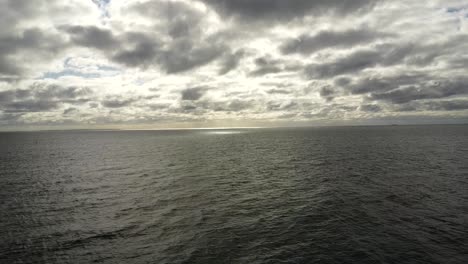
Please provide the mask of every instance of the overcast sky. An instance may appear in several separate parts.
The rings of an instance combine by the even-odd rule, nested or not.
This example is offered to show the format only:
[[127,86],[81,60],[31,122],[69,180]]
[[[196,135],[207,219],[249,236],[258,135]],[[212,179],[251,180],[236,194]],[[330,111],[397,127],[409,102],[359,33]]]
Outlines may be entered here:
[[149,0],[144,1],[104,0],[0,0],[0,129],[69,128],[130,128],[331,125],[434,123],[468,123],[468,3],[464,0],[355,0],[351,1],[325,0]]

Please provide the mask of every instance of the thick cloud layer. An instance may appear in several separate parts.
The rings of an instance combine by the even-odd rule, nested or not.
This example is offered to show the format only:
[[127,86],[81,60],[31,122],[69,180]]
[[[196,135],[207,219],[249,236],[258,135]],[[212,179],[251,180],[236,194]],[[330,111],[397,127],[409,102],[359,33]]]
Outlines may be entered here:
[[0,92],[0,108],[3,112],[12,113],[44,112],[52,111],[63,105],[80,105],[91,100],[87,97],[92,93],[89,89],[71,86],[65,87],[54,85],[35,84],[25,89],[8,90],[6,91]]
[[393,1],[243,0],[143,0],[139,1],[95,0],[46,1],[0,0],[0,127],[6,129],[14,129],[70,126],[75,127],[158,127],[292,125],[375,123],[418,121],[418,116],[426,123],[468,122],[468,81],[466,74],[468,67],[468,10],[463,0]]
[[390,36],[388,35],[366,29],[350,29],[352,30],[340,31],[321,31],[314,35],[309,35],[305,34],[287,41],[281,47],[281,51],[285,54],[297,53],[306,54],[311,54],[320,50],[330,48],[351,48],[358,45],[368,44],[369,43],[376,40],[381,40]]
[[300,18],[309,14],[317,15],[319,14],[346,15],[372,8],[376,1],[364,0],[345,1],[333,0],[324,1],[318,0],[291,0],[287,1],[279,0],[201,0],[204,2],[212,6],[218,11],[223,14],[239,16],[243,19],[248,19],[255,20],[264,19],[279,20]]

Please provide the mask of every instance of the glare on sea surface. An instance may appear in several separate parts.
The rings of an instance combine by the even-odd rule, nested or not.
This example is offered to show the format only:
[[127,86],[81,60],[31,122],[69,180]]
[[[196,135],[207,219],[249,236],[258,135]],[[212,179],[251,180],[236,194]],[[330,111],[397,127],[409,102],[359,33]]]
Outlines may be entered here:
[[204,134],[213,135],[223,135],[238,134],[242,133],[245,131],[235,130],[210,130],[208,131],[204,131]]

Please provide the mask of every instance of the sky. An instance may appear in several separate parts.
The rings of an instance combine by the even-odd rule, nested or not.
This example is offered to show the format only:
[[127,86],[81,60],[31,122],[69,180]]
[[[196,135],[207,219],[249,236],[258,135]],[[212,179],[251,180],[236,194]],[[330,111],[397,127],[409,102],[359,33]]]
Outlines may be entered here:
[[355,0],[351,1],[323,0],[112,0],[0,0],[0,130],[101,128],[142,129],[174,128],[351,125],[468,123],[468,5],[466,0]]

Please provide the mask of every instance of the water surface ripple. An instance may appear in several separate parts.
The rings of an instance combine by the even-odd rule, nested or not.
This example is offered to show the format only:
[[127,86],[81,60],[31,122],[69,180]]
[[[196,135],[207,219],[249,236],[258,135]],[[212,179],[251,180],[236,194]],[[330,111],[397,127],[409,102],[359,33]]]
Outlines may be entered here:
[[468,263],[468,126],[393,126],[290,129],[265,129],[226,131],[107,131],[0,133],[0,263],[7,263],[322,263]]

